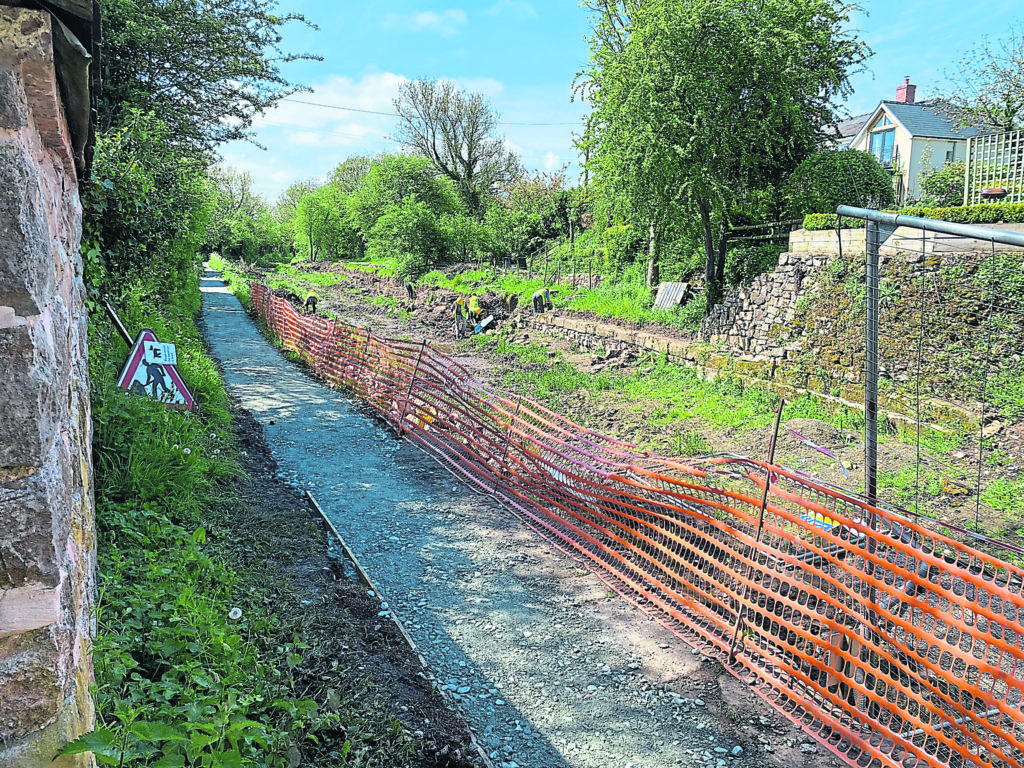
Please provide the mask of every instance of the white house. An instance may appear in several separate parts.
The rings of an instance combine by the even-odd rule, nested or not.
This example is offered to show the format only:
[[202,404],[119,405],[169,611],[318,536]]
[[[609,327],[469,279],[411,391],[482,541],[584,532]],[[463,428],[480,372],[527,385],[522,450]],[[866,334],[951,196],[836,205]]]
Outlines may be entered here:
[[921,193],[919,178],[922,172],[930,168],[941,168],[946,162],[966,160],[966,140],[986,132],[975,128],[956,128],[951,120],[940,109],[942,103],[937,100],[915,101],[916,88],[907,77],[897,91],[895,100],[883,100],[872,112],[852,118],[838,125],[839,147],[871,152],[884,167],[895,172],[897,197],[900,201],[918,198]]

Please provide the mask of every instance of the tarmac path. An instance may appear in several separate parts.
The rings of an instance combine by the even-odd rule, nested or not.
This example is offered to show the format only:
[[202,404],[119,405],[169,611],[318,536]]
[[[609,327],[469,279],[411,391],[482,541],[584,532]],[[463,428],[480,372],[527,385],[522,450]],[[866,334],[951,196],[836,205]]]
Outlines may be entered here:
[[[352,398],[320,384],[282,354],[261,333],[216,273],[208,272],[201,281],[206,336],[215,357],[220,361],[228,391],[262,424],[283,476],[313,493],[370,574],[431,665],[440,684],[452,693],[488,754],[502,768],[661,768],[669,766],[763,766],[765,762],[800,763],[770,752],[787,730],[766,706],[657,623],[614,594],[579,563],[554,548],[490,498],[477,495],[416,447],[402,440]],[[790,739],[788,752],[800,754],[798,740]]]

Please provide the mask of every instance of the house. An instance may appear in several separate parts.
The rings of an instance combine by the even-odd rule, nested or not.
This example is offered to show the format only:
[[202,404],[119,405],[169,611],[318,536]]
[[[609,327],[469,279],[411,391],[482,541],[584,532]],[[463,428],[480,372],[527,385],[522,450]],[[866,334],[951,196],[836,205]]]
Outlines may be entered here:
[[948,162],[966,160],[967,139],[987,132],[976,128],[957,128],[941,109],[942,102],[937,100],[915,101],[916,88],[907,76],[902,84],[896,89],[896,100],[883,100],[872,112],[848,119],[837,125],[837,145],[841,148],[855,149],[872,153],[884,167],[893,171],[898,201],[917,199],[921,194],[919,178],[922,172],[930,168],[939,168]]

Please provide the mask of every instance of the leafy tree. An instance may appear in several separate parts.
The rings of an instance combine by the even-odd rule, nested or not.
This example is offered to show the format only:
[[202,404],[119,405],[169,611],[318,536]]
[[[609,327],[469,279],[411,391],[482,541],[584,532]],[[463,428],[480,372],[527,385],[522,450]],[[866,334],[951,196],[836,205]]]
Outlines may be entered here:
[[329,180],[342,194],[350,194],[358,189],[363,179],[368,173],[373,162],[373,158],[363,155],[349,157],[337,165],[330,175]]
[[544,244],[546,231],[540,214],[522,209],[515,209],[501,205],[494,205],[486,213],[486,223],[493,235],[493,247],[497,255],[508,256],[528,256],[540,250]]
[[891,176],[871,153],[852,150],[830,150],[817,153],[804,160],[795,170],[786,184],[785,193],[787,215],[794,218],[811,213],[835,213],[837,206],[846,205],[869,208],[884,208],[895,204],[895,194]]
[[397,259],[399,273],[408,280],[426,273],[435,265],[443,262],[447,256],[448,243],[435,214],[428,205],[417,199],[411,197],[389,207],[375,222],[368,237],[368,253],[374,257],[388,257]]
[[295,230],[299,242],[308,247],[308,257],[310,261],[315,261],[326,253],[333,253],[338,239],[341,220],[345,213],[344,201],[336,188],[328,184],[318,188],[300,200],[296,209]]
[[404,155],[384,155],[373,162],[358,188],[348,199],[348,207],[354,222],[367,239],[377,221],[392,208],[412,199],[417,200],[435,215],[460,212],[462,206],[452,182],[445,178],[437,178],[429,159]]
[[438,220],[438,227],[445,237],[450,258],[457,261],[471,261],[481,253],[494,251],[494,238],[491,229],[484,223],[460,213],[442,215]]
[[98,135],[91,178],[83,190],[84,213],[82,251],[88,285],[93,293],[121,293],[134,281],[146,275],[160,274],[160,264],[175,254],[193,254],[204,240],[213,204],[207,183],[205,160],[182,152],[170,141],[170,128],[151,113],[133,111],[125,114],[125,122],[119,131]]
[[955,84],[940,96],[940,109],[949,115],[959,127],[976,127],[998,132],[1012,131],[1024,127],[1024,33],[1020,26],[1013,26],[1002,40],[993,41],[988,39],[963,55],[954,74],[946,76]]
[[629,219],[642,224],[648,233],[648,286],[658,283],[660,249],[687,217],[699,220],[710,306],[716,300],[724,277],[725,255],[719,244],[731,210],[753,193],[780,183],[797,164],[825,141],[824,129],[835,122],[835,100],[848,91],[847,69],[866,58],[865,44],[845,31],[848,20],[846,6],[832,0],[762,0],[609,0],[591,5],[597,11],[588,65],[579,86],[594,108],[580,145],[602,193],[615,197]]
[[300,13],[277,14],[275,0],[102,0],[103,24],[102,90],[100,96],[100,119],[102,131],[122,125],[132,109],[153,110],[168,127],[170,142],[208,152],[224,141],[252,138],[251,126],[253,118],[299,88],[286,79],[280,68],[288,62],[321,58],[305,54],[292,54],[281,51],[282,27],[291,22],[312,26]]
[[405,82],[392,103],[400,119],[395,138],[406,148],[430,160],[439,173],[454,183],[470,214],[480,217],[484,214],[487,198],[493,195],[499,187],[521,173],[520,163],[516,155],[506,147],[503,138],[497,135],[497,114],[482,95],[461,90],[447,80]]

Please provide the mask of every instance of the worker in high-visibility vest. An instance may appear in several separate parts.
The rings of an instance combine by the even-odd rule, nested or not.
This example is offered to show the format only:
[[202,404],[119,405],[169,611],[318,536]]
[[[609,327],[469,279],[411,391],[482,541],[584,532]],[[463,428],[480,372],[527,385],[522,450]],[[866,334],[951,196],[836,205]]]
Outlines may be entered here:
[[482,309],[480,305],[478,297],[474,294],[470,298],[468,307],[470,320],[474,326],[479,323],[482,318]]
[[532,297],[532,315],[543,313],[545,309],[553,309],[550,290],[546,288],[535,292]]
[[459,295],[456,299],[453,306],[453,315],[455,326],[455,331],[456,339],[460,338],[466,334],[466,317],[467,311],[465,303],[465,296]]
[[314,290],[310,289],[307,295],[304,308],[307,313],[315,315],[318,301],[318,297]]

